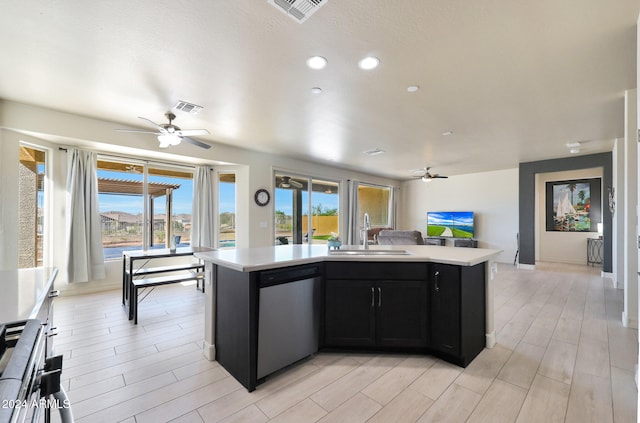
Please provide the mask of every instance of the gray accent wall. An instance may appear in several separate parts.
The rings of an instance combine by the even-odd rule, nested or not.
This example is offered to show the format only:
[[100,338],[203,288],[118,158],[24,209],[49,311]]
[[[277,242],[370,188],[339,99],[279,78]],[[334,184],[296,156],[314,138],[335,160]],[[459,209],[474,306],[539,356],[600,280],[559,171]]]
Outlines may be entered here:
[[519,264],[535,265],[535,230],[545,230],[545,228],[536,228],[535,215],[535,205],[536,174],[603,167],[602,194],[602,213],[604,249],[603,254],[603,272],[612,272],[612,216],[608,204],[608,189],[613,186],[612,171],[612,152],[532,162],[521,163],[519,167]]

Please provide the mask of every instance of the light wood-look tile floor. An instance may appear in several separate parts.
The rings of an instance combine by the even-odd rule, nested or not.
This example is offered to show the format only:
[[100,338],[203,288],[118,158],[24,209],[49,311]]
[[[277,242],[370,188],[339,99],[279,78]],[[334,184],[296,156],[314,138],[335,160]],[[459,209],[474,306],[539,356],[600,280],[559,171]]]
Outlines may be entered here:
[[202,354],[204,296],[192,286],[171,285],[158,288],[140,305],[138,326],[128,321],[121,306],[120,291],[65,297],[56,300],[54,319],[60,330],[55,340],[55,353],[64,355],[63,378],[77,422],[307,422],[558,422],[636,422],[637,390],[634,380],[638,341],[637,331],[621,327],[622,291],[611,287],[611,281],[600,278],[600,269],[578,266],[540,264],[534,272],[500,264],[495,283],[495,312],[498,346],[483,351],[465,370],[429,356],[392,354],[319,353],[270,378],[250,394],[215,362],[206,361]]

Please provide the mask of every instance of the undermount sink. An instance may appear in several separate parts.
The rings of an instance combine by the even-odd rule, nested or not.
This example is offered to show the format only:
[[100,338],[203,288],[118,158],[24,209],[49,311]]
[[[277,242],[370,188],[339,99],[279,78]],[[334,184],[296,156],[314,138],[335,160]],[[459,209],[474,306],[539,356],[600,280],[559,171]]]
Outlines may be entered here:
[[385,250],[373,249],[369,250],[353,249],[340,249],[336,250],[330,250],[329,253],[331,255],[351,255],[355,256],[364,255],[410,255],[411,253],[406,250]]

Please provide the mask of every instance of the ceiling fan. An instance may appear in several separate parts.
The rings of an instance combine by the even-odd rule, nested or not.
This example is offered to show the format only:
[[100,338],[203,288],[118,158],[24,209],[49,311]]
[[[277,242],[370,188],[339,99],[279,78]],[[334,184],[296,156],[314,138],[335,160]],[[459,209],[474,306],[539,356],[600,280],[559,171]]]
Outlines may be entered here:
[[176,117],[174,113],[168,112],[164,114],[170,123],[158,124],[144,117],[139,117],[154,126],[157,130],[157,132],[141,130],[117,129],[115,130],[123,132],[144,133],[157,135],[160,148],[166,148],[170,146],[177,145],[182,141],[203,148],[208,149],[212,147],[210,145],[189,137],[191,136],[206,135],[210,132],[205,129],[181,130],[180,128],[172,124],[172,122]]
[[441,179],[448,178],[448,176],[438,175],[440,174],[433,174],[428,171],[432,168],[430,167],[424,167],[426,168],[419,169],[412,171],[414,174],[418,174],[419,175],[414,178],[418,178],[420,179],[424,182],[430,182],[434,179],[443,178]]
[[304,186],[299,182],[295,180],[294,180],[289,176],[282,176],[281,182],[278,185],[279,188],[301,188]]

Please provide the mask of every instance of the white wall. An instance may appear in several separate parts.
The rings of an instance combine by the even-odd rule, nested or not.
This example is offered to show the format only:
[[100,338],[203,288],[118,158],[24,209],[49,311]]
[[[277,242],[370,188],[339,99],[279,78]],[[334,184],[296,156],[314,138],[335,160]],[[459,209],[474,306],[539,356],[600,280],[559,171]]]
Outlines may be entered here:
[[399,229],[418,229],[426,236],[426,211],[473,211],[475,215],[475,237],[478,241],[479,247],[504,250],[496,260],[505,263],[513,263],[517,247],[516,235],[518,231],[518,191],[519,173],[518,169],[503,170],[455,176],[426,183],[418,179],[404,182],[400,188],[401,208],[399,214]]
[[[625,242],[624,231],[625,199],[623,195],[626,175],[625,168],[624,149],[625,139],[617,139],[614,144],[612,155],[613,166],[612,171],[614,194],[614,199],[616,203],[616,211],[614,212],[612,221],[613,225],[612,233],[614,237],[612,241],[612,275],[614,287],[622,288],[624,284],[625,260],[624,261]],[[609,207],[608,191],[603,190],[604,197],[603,202],[604,207]]]
[[545,190],[546,182],[579,179],[602,178],[603,174],[602,168],[593,168],[559,172],[536,174],[536,261],[576,264],[587,264],[587,238],[596,238],[597,234],[593,232],[564,232],[546,231],[546,214],[545,210],[546,202],[546,194]]
[[625,184],[624,195],[626,202],[624,213],[624,243],[625,247],[624,256],[625,263],[624,282],[624,308],[622,316],[622,322],[625,327],[638,328],[638,257],[640,253],[638,249],[639,238],[638,233],[638,172],[638,136],[637,105],[637,89],[625,91],[625,151]]

